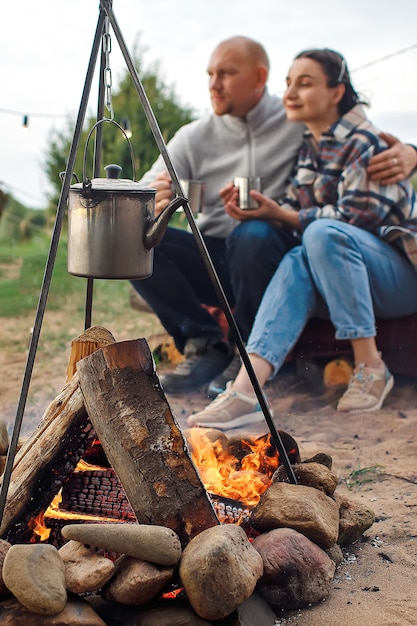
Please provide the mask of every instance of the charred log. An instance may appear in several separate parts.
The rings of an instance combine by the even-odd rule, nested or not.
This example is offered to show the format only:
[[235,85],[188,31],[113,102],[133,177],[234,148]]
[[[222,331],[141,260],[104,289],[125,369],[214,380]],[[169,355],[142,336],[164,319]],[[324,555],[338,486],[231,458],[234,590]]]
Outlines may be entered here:
[[161,388],[155,371],[153,359],[146,340],[140,339],[109,345],[78,362],[80,384],[88,414],[107,457],[118,476],[139,522],[166,526],[177,532],[183,545],[201,531],[219,523],[213,507],[190,456],[185,440],[174,418]]

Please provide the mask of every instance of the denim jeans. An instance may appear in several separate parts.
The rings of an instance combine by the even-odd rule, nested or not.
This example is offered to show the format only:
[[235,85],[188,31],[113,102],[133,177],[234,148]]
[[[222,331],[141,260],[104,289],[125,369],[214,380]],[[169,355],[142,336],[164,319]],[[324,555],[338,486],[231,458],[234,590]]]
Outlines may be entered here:
[[[169,227],[160,243],[154,250],[154,267],[152,276],[143,280],[131,280],[132,285],[148,303],[167,331],[173,338],[178,349],[182,352],[187,339],[199,337],[207,338],[209,344],[215,344],[223,339],[223,332],[214,319],[202,305],[218,306],[219,302],[193,234],[186,231]],[[244,340],[248,335],[265,288],[284,254],[300,240],[260,220],[249,220],[238,225],[228,239],[204,236],[204,241],[228,302],[234,310],[234,317]]]
[[287,252],[300,242],[299,237],[275,227],[269,223],[261,220],[252,219],[240,223],[226,240],[227,259],[235,303],[234,310],[234,315],[244,342],[248,338],[258,308],[265,290],[276,269]]
[[417,311],[417,272],[408,260],[395,248],[369,232],[338,220],[320,219],[310,224],[303,233],[302,243],[287,254],[277,269],[266,290],[260,306],[247,345],[247,351],[258,355],[272,364],[274,376],[297,341],[310,317],[315,316],[328,316],[334,325],[336,340],[376,337],[375,317],[392,318],[407,315]]

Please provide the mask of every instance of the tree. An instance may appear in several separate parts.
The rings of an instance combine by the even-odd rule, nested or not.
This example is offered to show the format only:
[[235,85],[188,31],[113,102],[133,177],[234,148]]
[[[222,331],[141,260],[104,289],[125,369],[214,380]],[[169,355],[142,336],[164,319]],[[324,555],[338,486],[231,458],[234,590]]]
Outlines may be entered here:
[[[129,72],[126,68],[118,87],[112,89],[112,100],[115,121],[122,125],[123,119],[129,119],[132,131],[131,142],[135,158],[136,180],[149,168],[160,152],[157,146]],[[159,63],[154,63],[145,68],[143,61],[143,50],[136,44],[132,57],[139,76],[165,141],[168,142],[179,128],[194,119],[195,115],[193,109],[181,105],[172,87],[165,84],[159,77]],[[60,173],[66,169],[66,160],[69,153],[74,131],[74,119],[68,118],[64,129],[52,131],[49,140],[49,145],[45,155],[45,170],[53,189],[50,205],[51,210],[56,209],[61,189]],[[113,124],[104,122],[102,137],[102,165],[117,163],[122,167],[124,178],[133,178],[131,158],[128,144],[122,132]],[[79,179],[83,179],[83,170],[84,152],[88,134],[97,120],[90,115],[81,136],[76,158],[75,172]],[[86,175],[92,177],[94,143],[94,132],[89,143],[86,158]]]
[[[45,211],[40,209],[32,209],[28,208],[19,202],[10,195],[5,193],[5,199],[4,210],[0,220],[0,243],[6,242],[10,244],[28,239],[36,233],[47,233],[47,216]],[[0,197],[2,192],[0,191]]]

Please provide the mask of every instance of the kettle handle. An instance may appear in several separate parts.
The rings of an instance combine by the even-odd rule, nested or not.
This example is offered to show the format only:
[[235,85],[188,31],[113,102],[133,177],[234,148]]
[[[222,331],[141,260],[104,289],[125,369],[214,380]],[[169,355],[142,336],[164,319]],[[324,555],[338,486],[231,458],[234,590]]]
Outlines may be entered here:
[[136,182],[136,172],[134,158],[134,154],[132,146],[128,136],[122,126],[117,122],[113,119],[107,118],[103,118],[97,121],[93,126],[90,131],[87,138],[84,151],[83,164],[83,189],[87,192],[91,190],[91,180],[87,178],[86,173],[86,158],[88,146],[92,134],[97,127],[101,124],[105,122],[109,122],[113,124],[118,127],[123,134],[128,144],[129,148],[132,166],[133,176],[133,181]]

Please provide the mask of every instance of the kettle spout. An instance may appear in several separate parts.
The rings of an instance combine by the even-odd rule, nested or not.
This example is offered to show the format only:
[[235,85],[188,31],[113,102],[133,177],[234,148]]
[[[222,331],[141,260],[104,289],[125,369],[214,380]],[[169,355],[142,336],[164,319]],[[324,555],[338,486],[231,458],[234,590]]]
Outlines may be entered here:
[[164,235],[170,219],[174,213],[178,208],[187,204],[188,200],[183,197],[179,196],[172,200],[169,204],[155,219],[149,221],[147,227],[145,225],[144,240],[144,245],[147,250],[150,250],[156,246],[161,240]]

